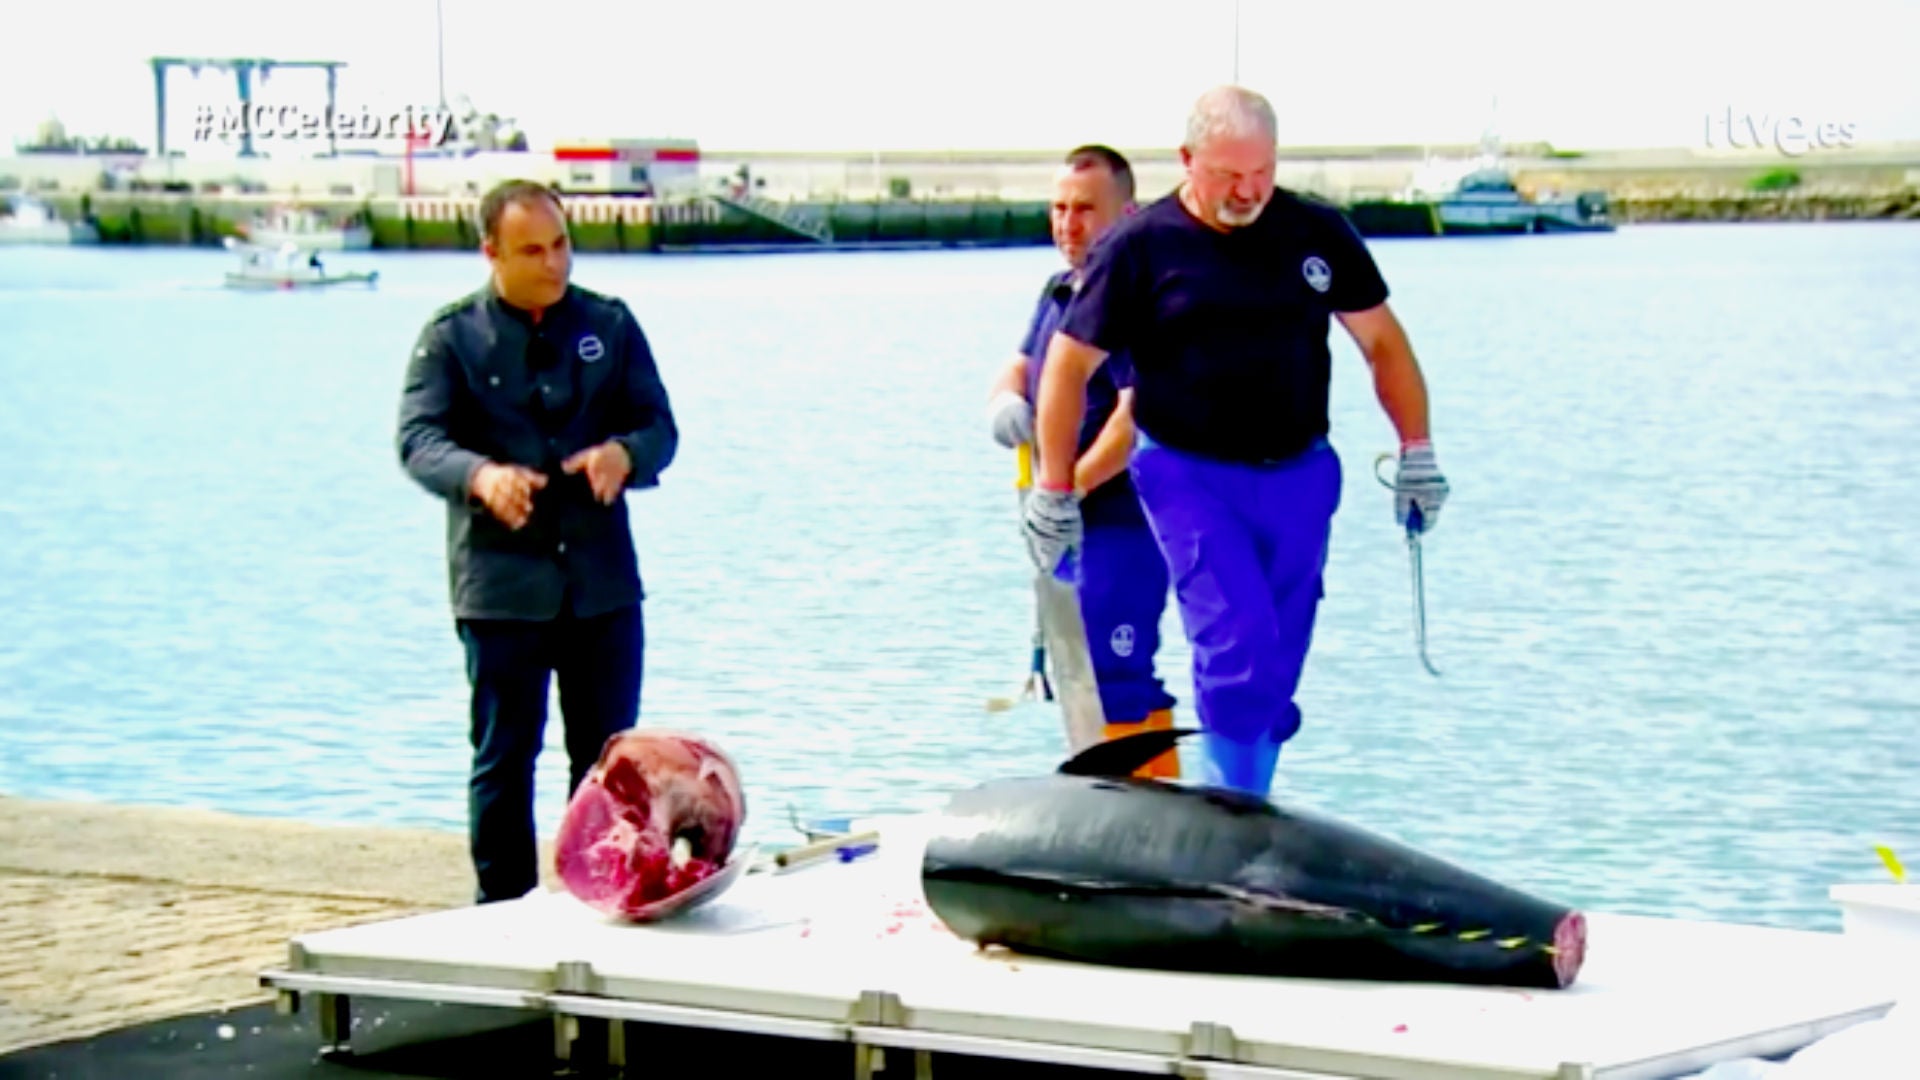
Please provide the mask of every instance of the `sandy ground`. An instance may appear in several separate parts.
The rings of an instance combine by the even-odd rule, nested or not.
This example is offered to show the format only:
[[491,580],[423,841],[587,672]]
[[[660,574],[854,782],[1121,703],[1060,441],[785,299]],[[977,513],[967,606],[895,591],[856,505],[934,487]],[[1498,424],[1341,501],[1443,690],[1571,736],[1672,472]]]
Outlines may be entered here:
[[0,796],[0,1053],[198,1011],[272,1000],[258,982],[259,971],[286,962],[288,938],[296,934],[471,903],[472,880],[464,835],[425,831],[331,827],[179,809],[30,801]]

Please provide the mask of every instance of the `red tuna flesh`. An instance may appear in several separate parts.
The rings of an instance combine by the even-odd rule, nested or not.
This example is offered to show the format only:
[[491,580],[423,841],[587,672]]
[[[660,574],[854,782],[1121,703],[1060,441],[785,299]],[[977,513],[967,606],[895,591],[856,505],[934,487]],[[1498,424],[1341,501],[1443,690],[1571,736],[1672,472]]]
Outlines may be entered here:
[[602,913],[638,921],[660,918],[677,910],[687,891],[725,867],[745,818],[745,803],[736,768],[724,752],[700,737],[672,731],[632,730],[610,737],[600,757],[571,800],[556,838],[557,873],[571,894]]

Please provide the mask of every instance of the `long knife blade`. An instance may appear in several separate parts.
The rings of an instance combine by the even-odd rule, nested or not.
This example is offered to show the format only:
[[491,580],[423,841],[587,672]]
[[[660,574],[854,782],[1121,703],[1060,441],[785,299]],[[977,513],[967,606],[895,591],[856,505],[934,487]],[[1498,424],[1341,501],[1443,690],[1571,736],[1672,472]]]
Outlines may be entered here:
[[1070,750],[1073,754],[1104,741],[1105,722],[1076,586],[1049,573],[1036,574],[1035,588],[1040,620],[1046,635],[1048,657],[1052,664],[1055,695],[1060,704]]
[[[1052,668],[1051,697],[1060,702],[1070,751],[1075,753],[1104,741],[1105,723],[1076,584],[1042,571],[1035,576],[1036,609],[1046,662]],[[1032,482],[1032,446],[1023,442],[1018,448],[1018,465],[1023,501]]]

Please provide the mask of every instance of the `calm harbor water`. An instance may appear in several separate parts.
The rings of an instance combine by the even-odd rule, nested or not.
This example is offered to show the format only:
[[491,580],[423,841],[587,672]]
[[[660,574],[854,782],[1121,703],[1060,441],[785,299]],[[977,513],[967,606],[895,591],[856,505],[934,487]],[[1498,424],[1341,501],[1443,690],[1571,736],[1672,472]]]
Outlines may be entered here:
[[[1830,882],[1881,879],[1876,842],[1920,860],[1920,541],[1914,530],[1914,439],[1920,431],[1920,226],[1629,227],[1614,235],[1375,243],[1432,386],[1439,457],[1456,491],[1426,549],[1430,639],[1441,679],[1423,673],[1413,652],[1406,553],[1370,464],[1392,441],[1357,353],[1336,332],[1335,439],[1347,472],[1316,647],[1301,695],[1307,727],[1282,758],[1275,797],[1321,807],[1517,885],[1595,908],[1834,928]],[[378,289],[249,296],[217,287],[229,257],[215,251],[0,251],[0,793],[177,805],[325,821],[464,828],[465,685],[447,606],[440,506],[399,472],[391,433],[402,369],[416,332],[433,309],[483,280],[478,255],[335,255],[334,265],[378,268]],[[963,784],[1052,767],[1063,739],[1049,706],[987,712],[1023,678],[1032,616],[1007,454],[989,441],[982,416],[986,383],[1016,343],[1052,252],[1022,251],[579,259],[576,281],[627,298],[653,341],[685,435],[661,489],[629,497],[650,597],[643,722],[706,732],[737,756],[749,791],[749,838],[786,840],[788,807],[802,814],[932,809]],[[542,765],[542,827],[557,823],[565,771],[556,717]],[[1188,655],[1170,611],[1162,667],[1190,719]]]

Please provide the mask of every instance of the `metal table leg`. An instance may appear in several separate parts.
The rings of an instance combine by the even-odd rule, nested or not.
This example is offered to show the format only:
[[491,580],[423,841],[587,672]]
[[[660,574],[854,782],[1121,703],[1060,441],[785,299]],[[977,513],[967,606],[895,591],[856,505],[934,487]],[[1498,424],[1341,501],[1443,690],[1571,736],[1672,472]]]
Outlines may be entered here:
[[347,995],[320,992],[313,995],[317,1012],[316,1021],[321,1041],[321,1053],[323,1057],[336,1057],[352,1055],[351,1034],[351,999]]

